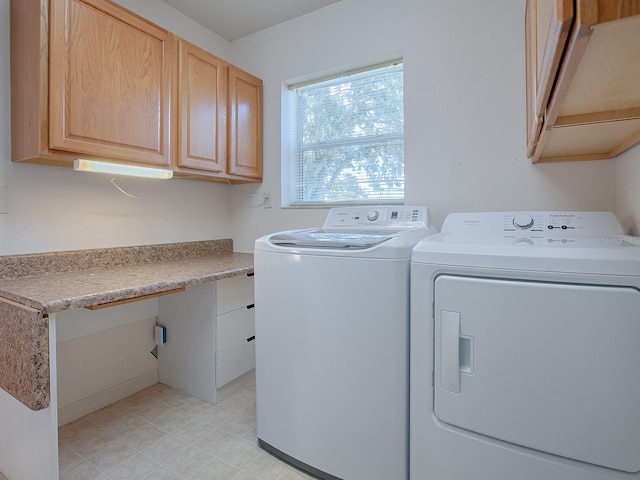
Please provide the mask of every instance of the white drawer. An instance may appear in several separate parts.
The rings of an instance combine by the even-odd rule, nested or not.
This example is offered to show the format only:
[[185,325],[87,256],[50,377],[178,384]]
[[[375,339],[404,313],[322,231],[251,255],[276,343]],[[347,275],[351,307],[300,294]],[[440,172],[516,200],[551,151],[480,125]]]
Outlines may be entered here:
[[244,340],[236,344],[216,353],[215,367],[216,373],[216,388],[220,388],[232,380],[249,371],[255,367],[255,340],[249,341]]
[[254,303],[254,291],[253,276],[242,275],[236,276],[216,281],[216,313],[219,315]]
[[224,314],[216,316],[217,323],[216,338],[216,351],[220,351],[228,347],[255,335],[255,308],[242,307]]

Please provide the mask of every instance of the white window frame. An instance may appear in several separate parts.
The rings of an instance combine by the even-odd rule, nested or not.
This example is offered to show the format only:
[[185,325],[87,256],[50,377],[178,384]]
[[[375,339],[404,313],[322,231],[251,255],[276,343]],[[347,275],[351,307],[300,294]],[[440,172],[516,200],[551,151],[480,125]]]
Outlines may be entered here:
[[[301,175],[300,170],[302,162],[302,150],[298,144],[301,137],[301,122],[297,110],[297,90],[312,85],[327,85],[344,83],[348,81],[348,77],[365,74],[383,68],[389,68],[403,70],[403,59],[395,59],[395,60],[377,64],[328,76],[324,76],[303,82],[283,84],[283,95],[282,110],[283,114],[282,145],[283,150],[282,173],[282,208],[324,208],[342,205],[397,204],[404,204],[404,153],[403,154],[403,172],[401,177],[402,187],[394,198],[329,201],[302,201],[298,195],[298,179]],[[372,144],[393,140],[402,142],[402,147],[404,151],[404,127],[402,133],[396,133],[361,139],[351,139],[351,144],[361,143]],[[337,141],[336,145],[346,145],[349,141],[345,142]],[[328,142],[322,146],[332,146],[332,143]]]

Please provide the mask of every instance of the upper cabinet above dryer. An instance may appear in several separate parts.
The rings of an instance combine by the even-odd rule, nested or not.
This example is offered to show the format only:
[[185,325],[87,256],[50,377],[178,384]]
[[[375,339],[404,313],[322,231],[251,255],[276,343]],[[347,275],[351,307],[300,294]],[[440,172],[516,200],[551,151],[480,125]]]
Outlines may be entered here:
[[526,39],[527,151],[533,162],[606,159],[614,157],[640,141],[640,0],[527,0],[525,23]]
[[78,155],[170,167],[170,138],[173,35],[109,1],[101,0],[11,0],[12,156],[15,161],[30,161],[40,163],[70,164]]

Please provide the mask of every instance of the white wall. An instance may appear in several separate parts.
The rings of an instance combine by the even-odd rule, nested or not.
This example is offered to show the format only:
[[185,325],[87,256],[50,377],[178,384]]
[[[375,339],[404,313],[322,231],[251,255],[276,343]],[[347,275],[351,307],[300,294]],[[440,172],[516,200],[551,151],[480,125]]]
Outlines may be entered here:
[[634,235],[640,235],[640,146],[636,146],[621,155],[615,160],[616,164],[616,212],[627,232]]
[[[401,55],[405,58],[406,118],[406,203],[428,205],[437,227],[450,211],[508,209],[575,209],[615,210],[617,202],[622,221],[640,214],[632,178],[638,178],[637,149],[614,161],[532,165],[526,157],[524,131],[524,0],[499,0],[443,2],[439,0],[346,0],[231,43],[211,33],[158,0],[117,0],[121,4],[264,79],[264,182],[260,185],[228,185],[173,179],[165,183],[148,183],[142,200],[129,199],[117,191],[106,179],[61,168],[10,163],[9,0],[0,0],[0,186],[10,186],[10,214],[0,216],[0,254],[197,240],[233,236],[236,250],[251,252],[255,238],[272,231],[321,224],[326,213],[324,209],[301,210],[279,209],[281,141],[281,88],[284,81]],[[250,196],[269,191],[274,197],[274,209],[263,209],[260,197]],[[139,180],[127,180],[123,185],[135,194],[144,188]]]
[[[143,192],[143,198],[138,200],[126,197],[110,184],[110,177],[79,173],[65,168],[11,163],[10,158],[10,61],[9,0],[0,0],[0,186],[9,186],[9,214],[0,214],[0,255],[35,252],[95,248],[227,238],[231,235],[229,215],[229,185],[177,179],[163,182],[127,179],[117,181],[121,186],[135,195]],[[224,58],[229,55],[229,43],[157,0],[119,0],[122,5]]]
[[[233,42],[233,61],[264,79],[265,176],[262,186],[240,186],[231,193],[231,216],[238,250],[252,251],[254,238],[272,231],[321,224],[325,210],[285,210],[277,207],[280,194],[281,120],[281,90],[283,82],[346,66],[360,65],[401,54],[405,62],[405,138],[406,204],[427,205],[438,228],[448,212],[503,209],[550,209],[613,210],[615,206],[615,165],[611,162],[580,162],[551,165],[532,165],[526,156],[525,143],[524,0],[462,0],[450,2],[438,0],[343,0],[326,8]],[[274,209],[262,209],[258,198],[240,196],[265,191],[273,193]]]

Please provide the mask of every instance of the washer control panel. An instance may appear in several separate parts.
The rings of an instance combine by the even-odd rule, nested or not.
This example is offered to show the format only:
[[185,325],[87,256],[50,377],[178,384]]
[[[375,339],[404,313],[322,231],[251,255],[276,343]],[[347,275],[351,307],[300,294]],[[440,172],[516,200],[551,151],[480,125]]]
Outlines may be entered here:
[[373,227],[414,228],[428,228],[428,211],[426,207],[420,206],[371,206],[369,207],[339,207],[331,209],[322,228],[350,228]]

